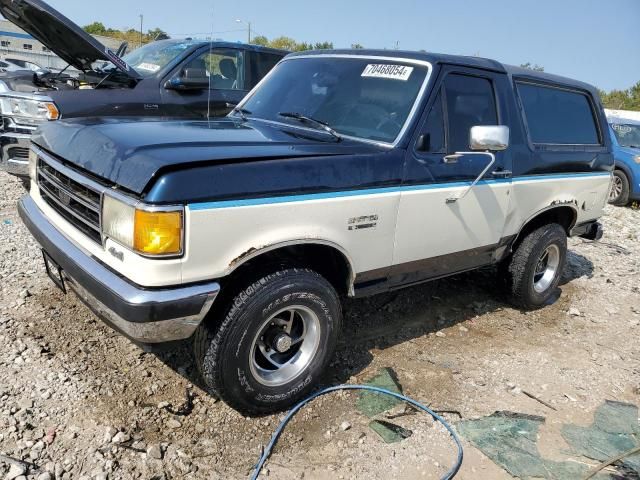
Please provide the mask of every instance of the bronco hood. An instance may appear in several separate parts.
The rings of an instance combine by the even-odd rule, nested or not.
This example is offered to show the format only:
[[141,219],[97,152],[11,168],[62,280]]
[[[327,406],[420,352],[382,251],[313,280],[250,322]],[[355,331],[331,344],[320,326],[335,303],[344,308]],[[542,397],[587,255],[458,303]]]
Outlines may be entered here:
[[33,138],[33,142],[62,160],[135,193],[142,194],[149,183],[158,175],[161,170],[192,167],[196,165],[272,159],[366,153],[380,151],[383,147],[347,139],[337,142],[323,133],[269,125],[261,121],[242,122],[230,119],[214,121],[161,121],[157,119],[141,118],[117,119],[110,118],[81,118],[43,124]]
[[133,79],[141,79],[141,75],[128,65],[112,51],[83,30],[77,25],[41,0],[0,0],[0,13],[7,19],[31,35],[72,66],[82,71],[91,70],[91,64],[97,61],[105,61],[110,62],[123,72]]

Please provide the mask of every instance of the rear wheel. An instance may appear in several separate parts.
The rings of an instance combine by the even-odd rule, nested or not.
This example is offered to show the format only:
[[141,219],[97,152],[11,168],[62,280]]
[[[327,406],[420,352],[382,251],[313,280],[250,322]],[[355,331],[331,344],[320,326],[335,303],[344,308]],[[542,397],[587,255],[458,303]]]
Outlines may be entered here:
[[613,181],[609,196],[609,203],[618,206],[625,206],[629,203],[630,189],[629,181],[625,173],[620,170],[615,170],[613,176]]
[[567,238],[564,228],[557,224],[550,224],[541,227],[528,234],[521,242],[506,264],[503,272],[514,304],[525,309],[533,309],[538,308],[546,304],[555,292],[563,272],[567,253]]
[[195,348],[196,360],[204,380],[212,393],[218,396],[233,408],[246,414],[263,414],[286,409],[304,397],[317,384],[333,353],[341,325],[341,311],[339,297],[330,283],[313,270],[291,268],[267,275],[240,292],[233,300],[217,327],[212,324],[201,326],[195,336]]

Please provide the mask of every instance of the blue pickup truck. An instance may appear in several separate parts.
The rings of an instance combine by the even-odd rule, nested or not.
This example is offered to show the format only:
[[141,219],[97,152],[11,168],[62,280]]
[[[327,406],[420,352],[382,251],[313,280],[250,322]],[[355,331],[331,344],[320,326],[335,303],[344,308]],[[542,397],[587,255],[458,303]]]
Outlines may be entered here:
[[627,206],[630,202],[640,200],[640,112],[636,112],[616,110],[607,110],[606,112],[611,134],[615,164],[614,177],[609,199],[609,203],[620,206]]

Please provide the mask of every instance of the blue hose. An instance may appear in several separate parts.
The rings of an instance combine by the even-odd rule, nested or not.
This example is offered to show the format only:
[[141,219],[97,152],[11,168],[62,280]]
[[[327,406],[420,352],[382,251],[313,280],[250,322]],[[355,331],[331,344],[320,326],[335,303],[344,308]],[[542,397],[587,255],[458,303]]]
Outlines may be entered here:
[[391,396],[406,402],[423,411],[429,414],[446,428],[456,444],[458,451],[456,463],[442,478],[442,480],[448,480],[454,478],[462,464],[463,458],[463,448],[457,435],[452,428],[443,418],[427,407],[412,399],[400,394],[384,389],[372,386],[362,385],[341,385],[327,388],[312,395],[299,403],[289,411],[277,428],[262,455],[252,475],[251,480],[256,480],[284,429],[294,415],[307,404],[316,398],[325,394],[341,390],[366,390]]

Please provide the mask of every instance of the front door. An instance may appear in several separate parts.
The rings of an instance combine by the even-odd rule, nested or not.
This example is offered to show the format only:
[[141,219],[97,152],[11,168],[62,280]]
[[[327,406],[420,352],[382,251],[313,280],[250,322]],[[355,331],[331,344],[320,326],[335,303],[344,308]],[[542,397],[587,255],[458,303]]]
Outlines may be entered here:
[[201,118],[225,116],[231,109],[243,99],[247,92],[247,85],[245,71],[245,50],[231,48],[215,48],[202,50],[184,62],[177,71],[173,73],[171,77],[178,76],[187,69],[194,71],[201,71],[209,79],[210,89],[192,90],[181,90],[163,89],[162,95],[167,116],[174,117]]
[[397,224],[393,266],[391,270],[390,284],[409,284],[474,268],[491,263],[495,252],[501,242],[510,202],[511,180],[511,158],[508,151],[495,153],[496,162],[479,183],[474,186],[458,201],[450,201],[466,191],[491,160],[489,156],[478,153],[465,154],[457,158],[450,156],[457,152],[469,152],[470,127],[485,125],[508,125],[506,100],[496,93],[509,88],[506,75],[466,68],[444,67],[433,90],[430,103],[407,153],[405,172],[405,185],[401,194]]

